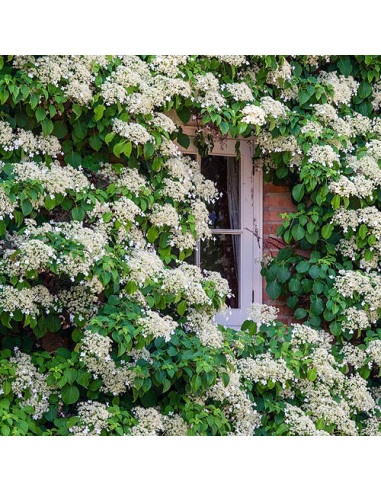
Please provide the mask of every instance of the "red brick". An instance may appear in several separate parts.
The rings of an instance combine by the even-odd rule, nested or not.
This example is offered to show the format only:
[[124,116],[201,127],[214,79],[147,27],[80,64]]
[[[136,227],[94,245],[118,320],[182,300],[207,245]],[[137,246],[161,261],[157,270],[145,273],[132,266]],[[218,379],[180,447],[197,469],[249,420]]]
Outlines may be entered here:
[[265,194],[264,199],[264,208],[268,207],[270,211],[271,210],[279,210],[284,212],[296,210],[296,206],[292,203],[290,193],[281,193],[279,194]]
[[266,183],[265,181],[264,186],[264,193],[279,193],[290,192],[290,191],[288,186],[276,185],[272,184],[274,183]]

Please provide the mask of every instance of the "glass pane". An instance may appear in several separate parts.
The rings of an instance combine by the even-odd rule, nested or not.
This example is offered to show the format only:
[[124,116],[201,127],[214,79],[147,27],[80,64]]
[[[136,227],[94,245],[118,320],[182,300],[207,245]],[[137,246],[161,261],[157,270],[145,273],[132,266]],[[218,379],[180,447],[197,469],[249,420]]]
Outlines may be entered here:
[[240,229],[240,184],[239,161],[233,157],[212,155],[202,159],[201,164],[201,171],[204,176],[212,181],[216,184],[218,191],[223,195],[213,204],[209,204],[208,209],[210,212],[211,228],[220,229]]
[[234,296],[226,301],[227,305],[232,308],[238,308],[240,303],[239,294],[239,276],[240,254],[240,243],[241,239],[240,235],[216,234],[210,239],[201,241],[201,268],[219,272],[223,278],[227,280]]

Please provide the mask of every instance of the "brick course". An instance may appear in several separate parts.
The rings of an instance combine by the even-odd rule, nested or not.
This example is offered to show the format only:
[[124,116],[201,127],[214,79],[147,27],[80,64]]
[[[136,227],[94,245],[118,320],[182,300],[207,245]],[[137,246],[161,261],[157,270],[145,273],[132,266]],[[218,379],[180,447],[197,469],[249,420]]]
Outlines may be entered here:
[[[279,186],[269,183],[264,182],[263,187],[263,251],[264,255],[270,255],[275,256],[284,243],[283,241],[276,237],[276,230],[282,223],[281,213],[288,212],[292,212],[296,211],[296,207],[292,202],[290,189],[286,186]],[[293,312],[287,305],[285,299],[281,299],[273,300],[269,298],[266,292],[266,281],[263,277],[263,303],[277,307],[279,310],[279,320],[287,324],[296,321],[292,316]]]

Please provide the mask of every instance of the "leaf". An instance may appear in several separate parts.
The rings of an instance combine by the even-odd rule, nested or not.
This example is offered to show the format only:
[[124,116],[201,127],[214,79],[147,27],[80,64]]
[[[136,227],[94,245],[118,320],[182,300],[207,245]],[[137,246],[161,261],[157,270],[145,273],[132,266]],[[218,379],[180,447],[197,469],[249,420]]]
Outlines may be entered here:
[[325,224],[322,228],[321,232],[324,239],[328,239],[332,234],[334,228],[333,224]]
[[146,142],[144,146],[144,158],[147,159],[151,158],[153,155],[155,151],[155,149],[154,145],[150,142]]
[[229,124],[226,122],[221,122],[219,126],[220,126],[221,131],[222,135],[224,135],[228,133],[229,129]]
[[189,136],[181,132],[180,131],[177,137],[177,141],[184,149],[188,148],[190,144],[190,140]]
[[312,312],[315,316],[319,316],[324,310],[325,306],[323,299],[316,297],[311,302],[310,308]]
[[112,133],[108,133],[105,137],[105,141],[107,145],[108,144],[112,141],[115,136],[115,133],[111,132]]
[[286,266],[282,266],[277,269],[277,279],[282,283],[284,283],[290,278],[291,274],[289,268]]
[[54,127],[53,122],[49,119],[44,119],[41,124],[43,132],[43,136],[47,136],[51,134],[53,131]]
[[68,383],[71,385],[73,384],[77,377],[77,373],[76,369],[72,368],[69,368],[65,370],[64,374]]
[[302,105],[304,104],[310,99],[311,95],[306,89],[300,89],[298,93],[298,96],[300,104]]
[[99,121],[103,116],[105,109],[106,109],[104,105],[99,105],[94,108],[94,115],[95,113],[94,119],[95,121]]
[[307,312],[306,310],[302,308],[298,308],[297,310],[296,308],[294,315],[297,320],[299,320],[305,318],[307,316]]
[[370,95],[372,91],[372,87],[367,81],[363,81],[360,85],[357,94],[359,98],[364,99],[366,98]]
[[267,285],[266,290],[267,293],[271,299],[275,299],[279,297],[281,293],[281,285],[277,282],[276,281],[272,281]]
[[32,211],[33,210],[33,206],[31,202],[28,200],[23,200],[21,203],[21,208],[24,216],[25,216],[29,215]]
[[221,378],[225,387],[227,387],[230,381],[230,377],[228,373],[224,372],[221,373]]
[[53,135],[60,139],[66,136],[66,135],[68,131],[66,124],[62,121],[55,121],[54,124]]
[[311,381],[313,382],[317,377],[317,372],[316,368],[309,368],[307,372],[307,378]]
[[300,202],[304,195],[304,184],[299,184],[295,186],[294,186],[292,190],[292,195],[294,199],[298,202]]
[[80,394],[78,389],[76,386],[66,384],[63,389],[61,393],[62,399],[65,404],[72,404],[78,401]]
[[346,77],[347,77],[352,73],[353,67],[351,62],[349,56],[343,56],[339,62],[338,61],[337,65],[341,73]]
[[191,116],[191,112],[188,108],[184,107],[179,109],[176,112],[179,117],[184,124],[188,122],[189,121]]
[[185,300],[182,300],[177,306],[177,311],[180,316],[182,316],[185,312],[187,308],[187,304]]
[[292,228],[291,230],[292,236],[293,237],[295,241],[300,241],[305,235],[305,231],[303,227],[299,224],[295,224]]
[[75,221],[77,221],[81,222],[84,220],[85,216],[85,212],[82,207],[76,207],[72,209],[72,216]]
[[35,114],[37,121],[40,122],[46,118],[46,111],[43,107],[39,106],[36,111]]
[[102,146],[102,141],[99,135],[92,135],[89,139],[89,143],[92,148],[96,151],[100,151],[99,150]]
[[151,227],[148,231],[147,234],[147,238],[150,243],[154,243],[154,242],[157,238],[159,236],[159,232],[158,231],[155,227]]

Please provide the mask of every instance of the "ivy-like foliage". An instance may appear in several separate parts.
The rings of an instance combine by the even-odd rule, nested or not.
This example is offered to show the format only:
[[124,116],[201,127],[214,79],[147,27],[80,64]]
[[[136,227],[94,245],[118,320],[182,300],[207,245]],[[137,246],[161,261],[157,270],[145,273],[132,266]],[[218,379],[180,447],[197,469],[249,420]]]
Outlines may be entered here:
[[[378,435],[380,422],[379,398],[381,285],[379,269],[381,250],[381,121],[378,114],[381,103],[380,56],[215,56],[1,56],[0,63],[0,431],[1,435]],[[266,181],[289,186],[298,211],[283,215],[283,225],[277,230],[281,246],[277,257],[264,258],[262,271],[270,298],[285,297],[300,323],[287,327],[277,321],[275,307],[253,305],[240,333],[214,323],[214,317],[231,294],[226,281],[217,272],[202,272],[191,263],[198,240],[209,238],[208,205],[219,198],[213,183],[203,178],[195,162],[181,154],[175,142],[186,148],[190,138],[182,132],[179,122],[197,124],[195,142],[201,155],[207,155],[217,138],[255,138],[254,162],[265,170]]]

